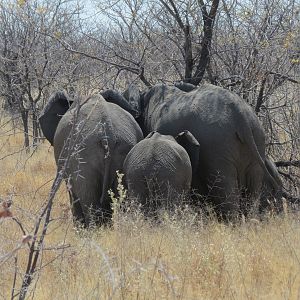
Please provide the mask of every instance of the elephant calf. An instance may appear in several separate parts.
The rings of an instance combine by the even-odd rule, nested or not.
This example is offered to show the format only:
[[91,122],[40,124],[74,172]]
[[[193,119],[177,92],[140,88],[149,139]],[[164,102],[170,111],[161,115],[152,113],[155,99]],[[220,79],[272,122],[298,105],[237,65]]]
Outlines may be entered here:
[[197,169],[199,154],[199,144],[192,134],[188,131],[181,132],[176,138],[169,135],[163,135],[154,131],[149,134],[146,138],[135,145],[127,155],[123,167],[125,175],[125,181],[128,188],[129,196],[138,198],[144,208],[153,205],[152,200],[164,199],[164,201],[173,197],[190,189],[193,171]]

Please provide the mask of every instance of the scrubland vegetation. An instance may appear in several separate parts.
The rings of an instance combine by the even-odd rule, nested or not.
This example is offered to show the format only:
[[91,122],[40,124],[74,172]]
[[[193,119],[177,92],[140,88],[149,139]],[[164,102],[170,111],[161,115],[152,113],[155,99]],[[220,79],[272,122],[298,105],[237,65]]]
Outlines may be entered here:
[[300,127],[299,112],[299,66],[300,4],[298,0],[201,1],[157,0],[108,1],[94,0],[86,11],[82,1],[68,0],[5,0],[0,3],[0,265],[0,299],[254,299],[300,299],[300,216],[297,204],[287,204],[282,214],[276,215],[271,211],[262,218],[254,216],[232,224],[218,222],[213,215],[209,216],[196,209],[184,205],[173,212],[161,212],[159,221],[144,219],[136,204],[124,199],[124,192],[120,184],[121,195],[114,195],[112,226],[84,229],[73,225],[67,188],[56,170],[52,147],[44,140],[38,121],[38,117],[52,92],[63,88],[74,100],[111,87],[123,91],[130,84],[135,83],[142,89],[158,83],[173,84],[175,80],[196,84],[206,82],[226,88],[236,93],[251,106],[261,121],[266,133],[266,152],[277,164],[286,191],[295,199],[299,198],[299,171],[300,161],[299,138]]
[[[234,225],[219,223],[212,217],[205,217],[188,207],[181,207],[172,214],[162,213],[159,224],[144,219],[134,205],[128,204],[125,212],[116,206],[112,227],[87,230],[74,227],[69,207],[69,201],[65,186],[63,184],[55,197],[49,228],[42,246],[42,251],[36,270],[33,283],[29,288],[28,297],[38,299],[227,299],[297,299],[299,295],[300,275],[300,227],[299,213],[286,210],[281,216],[269,214],[263,220],[251,219]],[[39,215],[47,199],[56,170],[51,147],[46,142],[30,155],[22,151],[22,133],[11,134],[7,126],[1,126],[1,146],[1,175],[0,194],[12,199],[10,211],[22,226],[26,235],[32,234]],[[29,244],[22,243],[24,233],[13,218],[0,218],[0,298],[9,299],[12,294],[18,295],[29,258]]]

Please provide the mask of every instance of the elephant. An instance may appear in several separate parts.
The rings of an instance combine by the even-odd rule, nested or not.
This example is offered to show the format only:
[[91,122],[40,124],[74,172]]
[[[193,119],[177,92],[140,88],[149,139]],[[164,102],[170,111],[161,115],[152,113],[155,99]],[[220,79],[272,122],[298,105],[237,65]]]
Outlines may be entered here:
[[128,105],[126,100],[123,104],[114,99],[110,102],[106,101],[101,95],[92,95],[83,101],[71,102],[65,92],[56,92],[50,98],[39,119],[42,131],[47,139],[53,146],[56,163],[59,171],[64,171],[70,196],[72,211],[75,220],[81,221],[84,226],[89,227],[94,221],[98,224],[104,224],[108,221],[111,214],[111,200],[107,190],[116,191],[116,170],[122,171],[123,162],[127,154],[136,143],[143,139],[142,131],[132,115],[135,111],[129,107],[129,113],[125,110]]
[[123,167],[125,178],[125,182],[128,189],[129,196],[138,198],[143,207],[150,211],[153,207],[153,200],[158,202],[158,208],[160,205],[160,199],[168,204],[170,198],[174,203],[176,198],[184,193],[187,194],[190,190],[192,178],[192,172],[197,169],[199,154],[199,143],[190,132],[186,131],[180,133],[175,137],[168,135],[163,135],[156,131],[150,133],[147,137],[135,145],[126,156]]
[[219,216],[231,219],[241,212],[241,200],[249,203],[258,198],[262,191],[263,181],[276,193],[281,190],[281,186],[270,172],[265,162],[265,133],[256,115],[250,106],[236,94],[223,88],[206,83],[196,87],[190,84],[181,83],[171,86],[164,84],[158,84],[141,93],[137,93],[137,87],[132,85],[119,97],[130,98],[135,98],[135,106],[140,112],[136,119],[145,135],[152,131],[157,131],[162,134],[175,136],[186,129],[194,136],[201,146],[199,150],[199,165],[192,178],[192,188],[214,206]]

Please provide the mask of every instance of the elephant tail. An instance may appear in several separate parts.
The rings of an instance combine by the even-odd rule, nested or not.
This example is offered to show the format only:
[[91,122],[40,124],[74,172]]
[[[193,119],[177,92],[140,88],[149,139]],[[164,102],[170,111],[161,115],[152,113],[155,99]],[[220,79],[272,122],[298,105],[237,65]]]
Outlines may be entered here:
[[110,115],[107,105],[103,105],[103,115],[106,116],[102,118],[103,126],[103,130],[101,134],[100,142],[104,157],[104,173],[102,185],[102,192],[100,200],[100,205],[102,209],[110,211],[111,207],[110,202],[111,204],[110,196],[108,191],[112,188],[114,180],[115,174],[112,174],[113,170],[112,166],[113,162],[114,153],[113,153],[116,146],[117,139],[114,133],[114,129]]
[[251,128],[250,124],[247,122],[246,126],[239,126],[238,128],[242,129],[244,131],[240,132],[236,132],[240,140],[248,145],[255,159],[259,164],[263,170],[265,175],[265,177],[275,191],[279,191],[280,190],[280,186],[273,176],[270,173],[266,165],[264,160],[260,154],[255,141],[253,131]]
[[102,193],[100,201],[101,207],[109,207],[110,200],[109,189],[112,188],[113,183],[114,179],[114,174],[111,174],[111,167],[112,157],[108,150],[104,158],[104,176],[102,186]]

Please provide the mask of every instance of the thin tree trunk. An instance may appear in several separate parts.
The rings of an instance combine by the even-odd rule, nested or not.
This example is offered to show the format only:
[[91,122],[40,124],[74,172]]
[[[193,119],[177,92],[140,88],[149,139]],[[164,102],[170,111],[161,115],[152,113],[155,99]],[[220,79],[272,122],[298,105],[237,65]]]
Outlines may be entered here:
[[25,108],[21,109],[21,115],[23,124],[24,134],[24,145],[27,153],[30,149],[29,146],[30,146],[29,135],[28,117],[28,112]]
[[192,79],[187,81],[197,86],[201,81],[203,77],[206,70],[207,65],[209,64],[210,56],[211,44],[213,32],[214,23],[217,11],[219,4],[219,0],[213,0],[211,6],[210,12],[208,12],[205,5],[203,0],[198,0],[199,4],[201,8],[203,21],[204,25],[204,34],[201,45],[200,57],[195,71]]
[[39,127],[38,118],[36,113],[34,109],[33,111],[32,118],[33,134],[33,143],[32,141],[33,147],[37,146],[39,139]]

